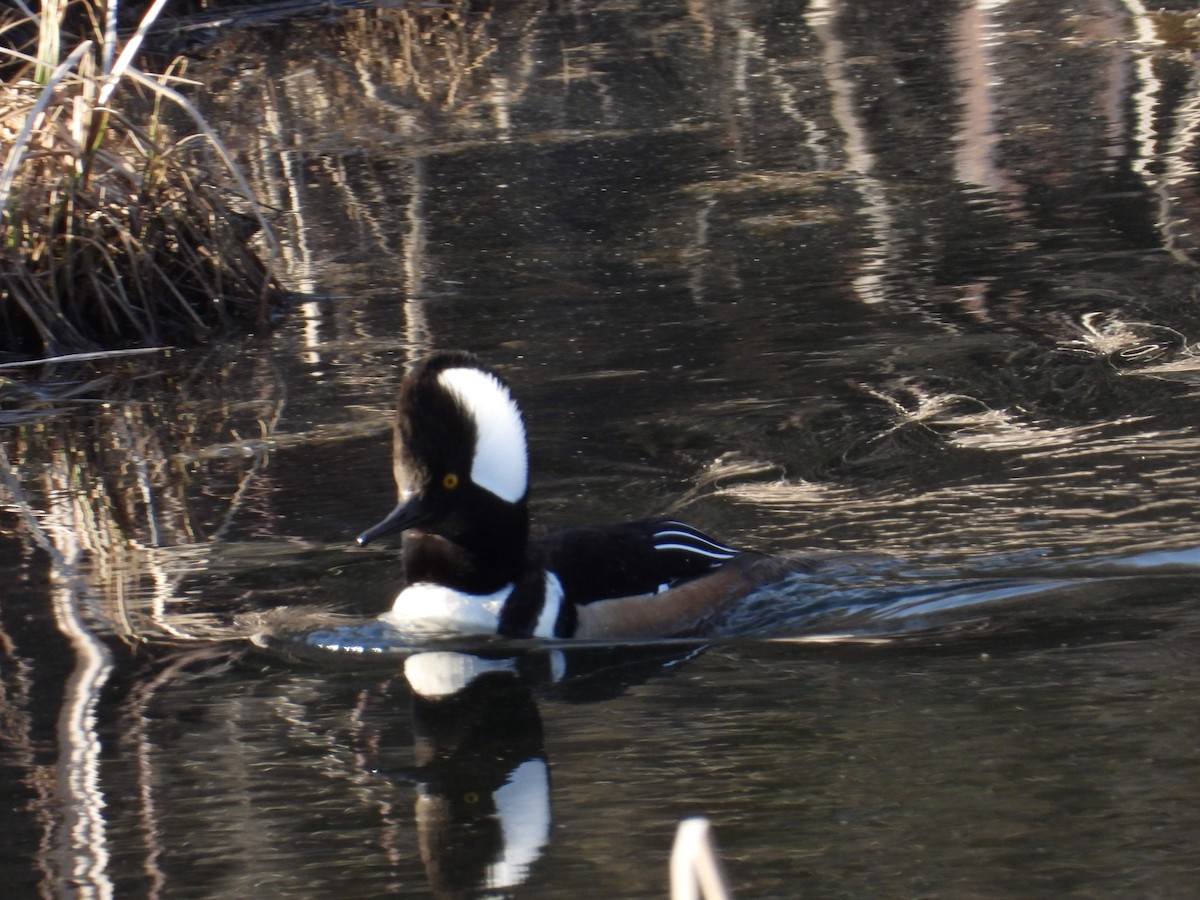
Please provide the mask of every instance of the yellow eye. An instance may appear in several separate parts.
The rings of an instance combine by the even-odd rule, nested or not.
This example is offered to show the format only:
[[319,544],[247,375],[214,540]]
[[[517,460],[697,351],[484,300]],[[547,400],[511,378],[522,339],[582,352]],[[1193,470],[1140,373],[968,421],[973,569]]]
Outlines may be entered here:
[[459,477],[454,473],[447,473],[443,478],[442,483],[444,488],[451,490],[456,488],[459,483]]

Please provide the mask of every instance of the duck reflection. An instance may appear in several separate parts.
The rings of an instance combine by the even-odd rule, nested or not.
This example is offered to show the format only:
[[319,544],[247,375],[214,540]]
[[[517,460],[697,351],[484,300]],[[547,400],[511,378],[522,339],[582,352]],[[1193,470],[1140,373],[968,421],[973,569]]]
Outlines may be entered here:
[[[386,758],[401,748],[383,733],[370,742],[374,753],[366,762],[379,773],[416,785],[415,820],[420,855],[431,889],[439,897],[506,895],[527,880],[549,843],[552,819],[551,776],[538,700],[539,695],[579,702],[606,699],[703,651],[702,645],[680,643],[668,645],[527,650],[520,652],[433,650],[415,653],[404,660],[403,679],[412,696],[412,738],[416,766],[389,765]],[[394,710],[384,721],[395,723],[392,681],[380,696],[380,708]]]
[[513,888],[523,882],[548,841],[550,826],[550,776],[544,746],[542,721],[529,684],[519,675],[515,659],[487,659],[455,651],[419,653],[406,659],[404,673],[413,693],[416,800],[415,813],[420,852],[433,891],[442,897]]

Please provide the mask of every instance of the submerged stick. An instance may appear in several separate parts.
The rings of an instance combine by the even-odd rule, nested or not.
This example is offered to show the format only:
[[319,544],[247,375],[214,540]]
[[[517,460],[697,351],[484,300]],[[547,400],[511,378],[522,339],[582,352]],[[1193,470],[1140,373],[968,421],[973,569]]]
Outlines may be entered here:
[[670,860],[671,900],[730,900],[730,896],[712,838],[709,820],[702,817],[684,819],[678,826]]
[[87,361],[106,358],[142,355],[152,353],[164,352],[173,348],[166,346],[159,347],[123,349],[117,350],[73,353],[31,360],[20,361],[0,364],[0,370],[12,369],[58,363]]

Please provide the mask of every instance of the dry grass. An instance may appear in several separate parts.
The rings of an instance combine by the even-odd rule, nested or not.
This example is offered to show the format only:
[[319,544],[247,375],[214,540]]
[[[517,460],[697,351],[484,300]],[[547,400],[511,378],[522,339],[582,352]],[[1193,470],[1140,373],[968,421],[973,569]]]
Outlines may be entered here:
[[[164,0],[151,4],[137,32],[118,48],[115,24],[116,0],[63,0],[58,12],[37,18],[17,0],[17,11],[0,13],[0,51],[13,75],[0,88],[0,141],[5,157],[0,177],[0,262],[0,351],[52,354],[144,344],[191,343],[230,329],[263,329],[281,305],[282,293],[270,270],[274,241],[249,188],[212,129],[177,89],[186,84],[182,67],[150,77],[132,63]],[[77,44],[61,61],[59,23],[68,5],[89,24],[94,36]],[[36,33],[37,53],[29,53],[20,40]],[[267,262],[260,259],[258,247],[266,247]]]

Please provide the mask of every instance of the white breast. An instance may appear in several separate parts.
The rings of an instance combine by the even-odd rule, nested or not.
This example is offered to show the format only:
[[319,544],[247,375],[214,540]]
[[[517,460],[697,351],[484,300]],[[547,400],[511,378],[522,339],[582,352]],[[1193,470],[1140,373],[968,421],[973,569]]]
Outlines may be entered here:
[[[442,699],[461,692],[482,676],[497,673],[505,673],[520,679],[516,657],[486,658],[473,654],[454,651],[435,651],[416,652],[404,661],[404,675],[415,693],[428,699]],[[561,651],[555,650],[547,653],[549,683],[557,684],[566,673],[566,659]]]
[[516,662],[515,658],[487,659],[471,654],[449,651],[431,651],[413,654],[405,660],[404,673],[407,681],[415,693],[428,699],[441,699],[459,693],[481,676],[495,672],[507,672],[516,675]]
[[472,595],[437,584],[420,583],[406,587],[397,597],[391,610],[381,615],[380,619],[402,631],[463,633],[468,634],[497,634],[503,605],[514,588],[511,584],[490,595]]

